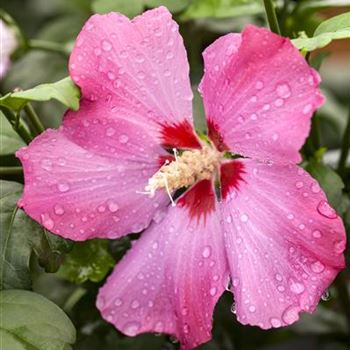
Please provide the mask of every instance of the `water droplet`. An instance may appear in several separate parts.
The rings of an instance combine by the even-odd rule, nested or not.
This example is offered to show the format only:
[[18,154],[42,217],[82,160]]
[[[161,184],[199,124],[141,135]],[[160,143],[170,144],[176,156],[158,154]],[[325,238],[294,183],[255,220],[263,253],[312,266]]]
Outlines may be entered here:
[[282,98],[286,99],[291,96],[291,91],[290,87],[287,83],[284,83],[277,85],[276,90],[278,96]]
[[237,310],[236,312],[236,306],[234,302],[233,304],[232,304],[230,309],[231,313],[236,314]]
[[281,275],[280,274],[276,274],[275,277],[276,280],[281,282],[283,279]]
[[167,77],[169,77],[171,75],[171,71],[167,69],[164,71],[164,76]]
[[319,193],[320,191],[320,187],[318,183],[313,183],[311,186],[311,191],[314,193]]
[[202,256],[205,258],[206,258],[210,257],[211,253],[211,247],[209,246],[205,246],[202,252]]
[[119,207],[118,204],[113,201],[109,201],[108,203],[108,207],[109,211],[113,212],[113,213],[117,211],[118,211]]
[[137,58],[135,59],[137,63],[142,63],[146,60],[145,59],[141,54],[139,54],[135,57]]
[[240,217],[241,222],[245,222],[244,223],[248,222],[249,218],[247,214],[242,214]]
[[290,212],[287,216],[288,219],[290,220],[294,219],[294,215],[291,213]]
[[303,109],[303,114],[308,114],[310,113],[312,109],[312,105],[311,104],[307,104]]
[[298,311],[299,311],[297,307],[293,306],[287,308],[284,312],[282,316],[283,321],[287,324],[291,324],[298,320],[299,316],[298,315]]
[[295,186],[297,186],[295,187],[299,189],[302,188],[304,185],[302,181],[297,181],[299,182],[296,182]]
[[312,232],[312,236],[315,238],[321,238],[322,236],[322,234],[320,230],[315,230]]
[[279,319],[275,318],[271,318],[270,321],[270,322],[272,326],[272,327],[277,328],[281,326],[281,321]]
[[330,219],[333,219],[337,218],[337,214],[335,210],[331,207],[327,201],[323,200],[321,201],[320,201],[317,207],[317,211],[323,216]]
[[254,305],[250,305],[252,306],[249,306],[249,310],[252,314],[253,313],[256,311],[256,307]]
[[114,305],[118,307],[122,305],[123,303],[123,301],[119,298],[117,298],[116,300],[115,298]]
[[103,40],[102,43],[102,49],[105,51],[110,51],[112,48],[112,44],[107,40]]
[[41,161],[41,165],[42,169],[49,171],[53,170],[52,169],[52,161],[48,159],[44,159]]
[[190,332],[190,328],[188,324],[184,324],[183,329],[184,333],[187,334]]
[[54,210],[55,214],[61,216],[59,215],[63,215],[65,211],[64,212],[64,208],[60,205],[55,205]]
[[304,292],[305,288],[304,284],[299,282],[293,281],[293,279],[290,283],[290,289],[293,293],[298,294],[300,294]]
[[139,301],[138,300],[134,300],[131,304],[131,308],[133,309],[137,309],[140,305]]
[[140,79],[144,79],[146,75],[145,76],[145,72],[141,71],[140,70],[137,74],[137,77]]
[[226,222],[228,223],[232,223],[232,219],[231,215],[228,215],[226,218]]
[[327,288],[322,295],[321,298],[323,301],[329,301],[331,299],[331,295],[329,290]]
[[254,113],[250,115],[250,119],[253,120],[257,120],[258,116]]
[[231,45],[228,46],[226,50],[226,54],[227,56],[231,56],[233,54],[235,50],[235,46],[231,44]]
[[173,58],[174,56],[173,52],[172,51],[168,51],[166,55],[166,59],[168,59],[168,60]]
[[61,192],[65,192],[69,191],[70,187],[68,183],[60,183],[59,185],[58,183],[58,187],[57,185],[59,191]]
[[312,271],[316,273],[320,273],[324,271],[325,267],[320,261],[317,261],[313,263],[312,262],[311,267]]
[[48,213],[44,214],[41,214],[41,222],[43,226],[49,230],[51,230],[54,226],[54,221],[53,221]]
[[274,103],[276,107],[280,107],[284,105],[284,100],[280,98],[278,99],[276,99],[275,103]]
[[209,292],[211,296],[215,296],[217,292],[217,288],[216,287],[212,287],[209,291]]
[[264,86],[263,82],[261,81],[257,81],[255,85],[256,89],[261,90]]
[[115,75],[112,71],[109,71],[107,74],[107,75],[110,80],[114,80],[116,76]]
[[129,141],[129,137],[127,135],[123,134],[119,136],[119,142],[123,144],[125,144]]
[[114,135],[116,131],[114,128],[110,127],[109,126],[106,130],[106,135],[110,137]]
[[188,314],[188,308],[187,307],[183,307],[181,311],[181,313],[184,317],[185,316]]
[[124,326],[123,331],[126,335],[131,336],[135,336],[137,333],[140,327],[140,324],[136,322],[129,322]]

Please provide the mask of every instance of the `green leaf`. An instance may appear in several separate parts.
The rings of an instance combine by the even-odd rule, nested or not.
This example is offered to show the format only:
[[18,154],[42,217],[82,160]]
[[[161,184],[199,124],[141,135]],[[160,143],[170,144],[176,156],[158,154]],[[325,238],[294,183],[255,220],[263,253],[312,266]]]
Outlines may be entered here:
[[0,147],[0,154],[1,156],[11,154],[21,147],[25,146],[25,143],[23,141],[13,129],[11,125],[7,120],[1,111],[0,112],[0,140],[1,138]]
[[72,349],[71,345],[75,343],[76,337],[76,331],[71,321],[67,316],[57,305],[40,295],[33,292],[21,290],[7,290],[5,291],[0,291],[0,305],[1,323],[0,327],[1,349],[12,350],[67,350]]
[[42,84],[38,86],[28,90],[10,93],[0,98],[0,105],[8,108],[13,110],[17,112],[21,110],[27,102],[32,101],[47,101],[54,99],[60,102],[67,107],[74,110],[78,110],[79,106],[79,102],[80,94],[79,88],[75,85],[69,77],[67,77],[57,82],[48,84]]
[[316,49],[322,48],[326,46],[334,40],[339,39],[350,38],[350,12],[348,12],[331,18],[321,23],[316,29],[313,37],[309,38],[306,37],[302,37],[292,40],[293,44],[299,49],[308,51],[312,51]]
[[18,183],[6,181],[0,181],[0,204],[1,208],[0,219],[0,244],[1,248],[0,265],[0,289],[11,289],[16,288],[27,289],[31,289],[31,276],[29,266],[30,259],[33,253],[38,257],[40,265],[44,267],[48,273],[57,271],[62,259],[62,253],[71,249],[71,242],[63,239],[48,232],[32,220],[21,210],[17,206],[17,202],[23,191],[23,186]]
[[254,0],[194,0],[182,16],[182,19],[186,20],[191,19],[212,17],[216,17],[220,18],[253,15],[264,12],[264,9],[262,1]]
[[333,7],[339,7],[348,6],[349,4],[349,0],[303,0],[305,1],[301,1],[298,7],[297,11],[300,12],[314,12],[321,9]]
[[326,194],[327,198],[331,205],[337,209],[340,204],[342,200],[342,191],[344,187],[344,183],[338,174],[334,170],[327,166],[315,160],[311,160],[306,166],[305,168],[311,175],[313,177],[317,180]]
[[147,7],[154,8],[162,5],[167,7],[171,12],[177,12],[181,11],[187,7],[190,0],[127,0],[129,1],[121,0],[94,0],[92,3],[92,8],[94,12],[99,13],[106,13],[114,11],[123,13],[131,18],[139,14]]
[[96,239],[83,242],[79,242],[74,245],[74,247],[70,253],[66,255],[64,262],[61,266],[59,272],[58,272],[60,276],[75,283],[82,283],[88,280],[95,282],[101,281],[115,264],[114,259],[108,251],[108,240],[100,240]]

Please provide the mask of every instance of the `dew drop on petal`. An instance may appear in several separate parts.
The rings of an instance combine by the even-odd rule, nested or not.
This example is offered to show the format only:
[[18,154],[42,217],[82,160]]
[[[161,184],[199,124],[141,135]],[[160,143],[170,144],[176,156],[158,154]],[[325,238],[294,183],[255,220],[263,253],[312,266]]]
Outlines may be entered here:
[[209,291],[209,292],[211,296],[215,296],[217,292],[217,288],[216,287],[212,287]]
[[256,89],[261,90],[264,86],[263,82],[261,81],[257,81],[255,85]]
[[114,128],[110,127],[109,126],[106,130],[106,135],[110,137],[114,135],[116,131]]
[[119,141],[121,144],[125,144],[129,141],[129,137],[127,135],[123,134],[119,136]]
[[253,313],[256,311],[256,307],[254,305],[250,305],[252,306],[249,306],[249,310],[252,314]]
[[300,294],[304,292],[305,288],[304,284],[299,282],[291,281],[290,286],[290,290],[295,294]]
[[337,214],[335,210],[331,207],[327,201],[323,200],[321,201],[320,201],[317,207],[317,211],[323,216],[330,219],[334,219],[337,218]]
[[112,44],[107,40],[103,40],[102,43],[102,49],[105,51],[110,51],[112,48]]
[[320,191],[320,187],[318,183],[313,183],[311,186],[311,191],[314,193],[319,193]]
[[115,298],[114,305],[118,307],[122,305],[123,303],[123,301],[119,298],[117,298],[116,300]]
[[276,318],[272,318],[271,317],[270,322],[272,326],[272,327],[277,328],[281,326],[282,325],[280,320]]
[[131,308],[133,309],[137,309],[140,305],[139,301],[138,300],[134,300],[131,304]]
[[237,310],[236,312],[236,306],[234,302],[233,304],[232,304],[230,309],[231,313],[236,314]]
[[61,216],[59,215],[63,215],[65,211],[64,212],[64,208],[60,205],[55,205],[54,208],[54,212],[55,214]]
[[320,230],[315,230],[312,232],[312,236],[315,238],[321,238],[322,236],[322,234]]
[[57,185],[59,191],[61,192],[65,192],[69,191],[70,187],[68,183],[60,183],[59,185],[58,183],[58,187]]
[[202,252],[202,256],[205,258],[206,258],[210,257],[211,253],[211,247],[209,246],[205,246]]
[[249,218],[247,214],[242,214],[240,217],[241,222],[245,222],[244,223],[248,222]]
[[114,213],[114,212],[118,211],[119,207],[114,201],[109,201],[108,203],[108,207],[109,211]]
[[293,306],[287,308],[284,312],[282,316],[283,321],[287,324],[291,324],[298,320],[299,316],[298,315],[298,311],[299,311],[297,307]]
[[282,98],[286,99],[291,96],[291,91],[290,87],[287,83],[284,83],[277,85],[276,90],[277,95]]
[[313,263],[312,262],[311,267],[312,271],[316,273],[320,273],[324,271],[325,267],[320,261],[317,261]]
[[129,336],[135,336],[137,333],[140,327],[140,324],[136,322],[130,322],[126,324],[123,329],[123,333],[124,333]]
[[54,226],[54,222],[51,218],[49,214],[41,214],[41,222],[43,226],[49,230],[51,230]]

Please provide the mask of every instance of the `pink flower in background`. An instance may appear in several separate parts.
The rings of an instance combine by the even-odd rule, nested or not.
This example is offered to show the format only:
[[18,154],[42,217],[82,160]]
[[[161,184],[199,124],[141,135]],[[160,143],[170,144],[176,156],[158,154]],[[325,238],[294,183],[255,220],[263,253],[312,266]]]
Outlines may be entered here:
[[6,25],[3,20],[0,19],[0,79],[2,79],[5,75],[9,68],[11,62],[10,60],[10,56],[15,49],[17,45],[17,42],[15,34],[13,30]]
[[[29,215],[54,233],[75,240],[84,240],[95,237],[114,238],[145,229],[140,238],[117,266],[98,294],[97,306],[105,319],[130,337],[143,332],[162,332],[175,335],[181,341],[182,349],[191,349],[211,338],[212,318],[215,305],[230,280],[238,321],[265,329],[289,325],[297,320],[301,311],[312,312],[326,289],[344,266],[345,233],[342,221],[330,206],[316,181],[295,164],[301,160],[298,152],[309,132],[311,115],[323,100],[318,89],[319,77],[288,40],[263,29],[249,26],[242,33],[223,36],[204,51],[205,74],[200,85],[209,129],[210,144],[199,139],[192,126],[192,97],[186,53],[177,25],[163,6],[131,20],[118,13],[92,16],[78,36],[70,61],[70,75],[82,91],[81,109],[77,112],[67,112],[60,130],[48,130],[18,152],[25,170],[25,189],[20,204]],[[170,206],[169,194],[182,187],[188,188],[176,201],[176,206]],[[243,156],[237,159],[223,158],[228,151]],[[215,180],[220,182],[219,199],[215,191]],[[176,149],[174,157],[166,149]]]

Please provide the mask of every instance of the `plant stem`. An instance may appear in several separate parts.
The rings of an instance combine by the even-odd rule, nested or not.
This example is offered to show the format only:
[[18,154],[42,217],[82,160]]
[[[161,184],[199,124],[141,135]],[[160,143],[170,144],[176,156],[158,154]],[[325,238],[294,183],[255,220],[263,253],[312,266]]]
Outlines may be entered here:
[[350,104],[349,106],[349,111],[347,123],[343,138],[341,150],[341,154],[338,165],[338,171],[340,175],[344,175],[345,170],[346,166],[346,162],[349,154],[350,146]]
[[45,129],[39,117],[30,103],[29,102],[25,105],[24,110],[33,127],[36,134],[37,135],[41,134]]
[[21,166],[17,166],[11,167],[12,166],[8,167],[0,167],[0,176],[9,175],[21,175],[23,174],[23,170]]
[[64,57],[68,57],[69,53],[64,47],[63,44],[58,43],[44,40],[35,39],[31,39],[30,41],[29,39],[27,44],[29,49],[46,51],[53,52],[63,55]]
[[28,144],[31,142],[32,138],[27,128],[19,116],[17,116],[11,111],[4,107],[0,106],[1,111],[9,122],[18,135]]
[[274,5],[273,2],[273,0],[264,0],[265,11],[267,16],[268,21],[271,31],[275,33],[280,35],[281,34]]

